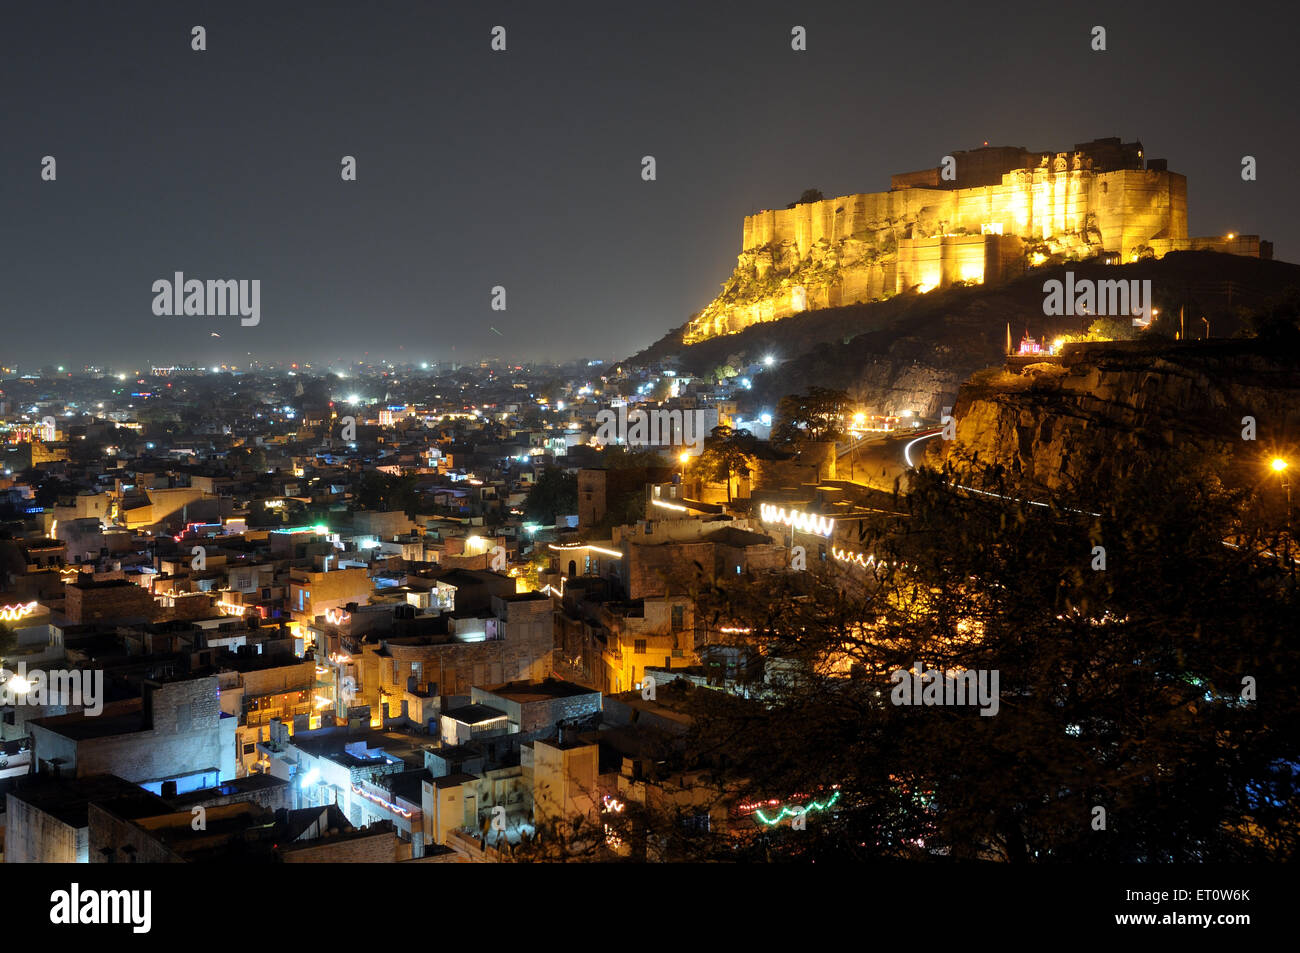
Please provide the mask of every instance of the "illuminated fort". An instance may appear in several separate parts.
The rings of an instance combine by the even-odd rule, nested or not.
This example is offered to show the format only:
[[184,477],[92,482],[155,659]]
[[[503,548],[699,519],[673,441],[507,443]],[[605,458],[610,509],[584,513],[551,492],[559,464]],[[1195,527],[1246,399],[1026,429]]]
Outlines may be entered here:
[[1169,171],[1165,159],[1145,159],[1142,143],[1110,138],[1075,145],[1071,152],[1034,152],[1016,147],[987,147],[954,153],[945,165],[893,176],[890,191],[850,195],[758,212],[745,218],[738,265],[720,295],[686,325],[685,343],[737,332],[756,323],[781,319],[803,311],[881,299],[908,291],[924,292],[958,282],[993,284],[1022,273],[1026,265],[1094,258],[1112,264],[1159,256],[1175,250],[1203,249],[1270,258],[1271,245],[1252,235],[1188,238],[1186,176]]

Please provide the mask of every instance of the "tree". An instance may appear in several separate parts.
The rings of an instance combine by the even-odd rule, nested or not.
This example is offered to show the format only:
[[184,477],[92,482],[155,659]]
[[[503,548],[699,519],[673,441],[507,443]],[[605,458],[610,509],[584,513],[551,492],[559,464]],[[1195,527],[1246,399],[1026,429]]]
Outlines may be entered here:
[[417,486],[418,477],[413,474],[397,476],[373,470],[365,470],[358,481],[354,498],[355,504],[358,508],[383,511],[401,510],[414,519],[421,507],[421,500]]
[[1289,287],[1280,295],[1269,301],[1259,309],[1249,314],[1248,323],[1257,336],[1274,342],[1291,350],[1300,349],[1300,289]]
[[1092,322],[1087,331],[1086,340],[1095,341],[1118,341],[1135,340],[1138,336],[1138,331],[1133,325],[1131,318],[1121,317],[1102,317]]
[[807,204],[824,200],[824,195],[820,190],[811,188],[803,191],[797,201],[787,206],[787,209],[791,209],[801,204]]
[[575,476],[560,468],[548,468],[539,477],[529,493],[524,506],[526,519],[547,525],[554,525],[561,516],[575,513],[577,509],[577,481]]
[[[754,859],[953,856],[1014,862],[1102,860],[1129,862],[1286,860],[1300,855],[1297,761],[1300,755],[1300,700],[1294,680],[1300,649],[1287,635],[1299,610],[1295,569],[1277,529],[1258,518],[1258,489],[1223,486],[1220,462],[1170,454],[1118,481],[1080,483],[1031,506],[994,471],[917,473],[907,500],[907,515],[864,518],[860,549],[874,557],[869,566],[832,559],[808,572],[723,580],[696,595],[701,617],[751,631],[745,638],[762,646],[770,673],[776,659],[798,677],[776,680],[763,702],[742,704],[717,692],[695,692],[689,747],[697,759],[715,759],[718,783],[735,782],[748,802],[836,800],[798,835],[774,826],[745,847]],[[997,714],[984,716],[974,707],[894,704],[892,675],[919,663],[926,669],[999,673]],[[1270,685],[1268,701],[1242,691],[1256,680]],[[744,857],[717,838],[717,856]],[[1104,547],[1105,569],[1098,569],[1096,546]],[[966,485],[1000,496],[968,493]]]
[[804,441],[819,442],[839,440],[843,435],[843,415],[848,405],[848,395],[843,391],[813,386],[804,394],[788,395],[780,400],[777,415],[779,422],[773,433],[773,441],[778,444],[789,445]]
[[707,479],[726,482],[728,503],[732,502],[732,478],[735,473],[748,471],[750,456],[753,452],[755,440],[751,432],[743,429],[737,430],[725,425],[713,429],[695,466]]
[[736,368],[727,362],[719,365],[713,369],[710,376],[715,380],[721,383],[728,379],[738,376],[738,372]]

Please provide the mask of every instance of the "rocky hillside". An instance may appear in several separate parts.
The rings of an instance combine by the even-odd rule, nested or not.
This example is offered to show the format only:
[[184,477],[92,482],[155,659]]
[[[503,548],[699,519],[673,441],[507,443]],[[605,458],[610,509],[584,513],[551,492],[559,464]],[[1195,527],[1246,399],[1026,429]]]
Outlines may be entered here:
[[[781,396],[817,385],[847,390],[868,412],[892,414],[907,410],[932,417],[955,402],[959,385],[977,371],[1002,364],[1008,323],[1015,341],[1026,331],[1040,339],[1082,330],[1083,319],[1043,316],[1043,282],[1063,278],[1066,267],[1038,268],[1018,280],[995,286],[959,286],[922,294],[899,295],[883,301],[810,311],[693,344],[683,343],[684,325],[628,361],[637,366],[673,366],[690,375],[709,376],[722,365],[743,368],[773,354],[779,364],[753,378],[753,406],[772,408]],[[1188,336],[1203,334],[1202,315],[1208,317],[1215,337],[1230,336],[1242,327],[1239,310],[1277,296],[1288,287],[1300,287],[1300,265],[1206,252],[1184,252],[1120,267],[1078,263],[1070,267],[1077,277],[1151,280],[1156,305],[1161,311],[1154,330],[1174,337],[1179,307],[1185,307],[1185,328]]]
[[[1177,447],[1223,460],[1226,468],[1240,467],[1237,479],[1259,480],[1265,460],[1277,452],[1293,453],[1300,430],[1300,353],[1253,339],[1180,343],[1132,342],[1067,346],[1062,363],[1029,365],[1022,374],[986,372],[962,387],[955,405],[956,440],[929,440],[925,460],[930,466],[950,462],[961,468],[1000,466],[1012,483],[1027,488],[1059,488],[1085,477],[1112,478],[1133,471],[1152,455]],[[1242,440],[1243,418],[1249,416],[1257,422],[1257,440]]]

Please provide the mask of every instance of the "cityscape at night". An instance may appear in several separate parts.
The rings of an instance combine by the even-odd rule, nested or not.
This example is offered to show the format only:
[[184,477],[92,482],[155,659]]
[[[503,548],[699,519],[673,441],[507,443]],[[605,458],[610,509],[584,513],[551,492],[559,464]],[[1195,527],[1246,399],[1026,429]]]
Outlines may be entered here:
[[[7,9],[0,68],[5,286],[0,354],[0,858],[13,905],[50,929],[193,935],[184,894],[229,891],[222,868],[290,863],[406,865],[405,890],[452,897],[450,871],[410,865],[513,865],[514,881],[474,883],[475,892],[552,890],[614,919],[611,865],[636,893],[672,886],[699,911],[861,882],[866,917],[913,905],[1061,930],[1203,929],[1222,939],[1267,922],[1272,872],[1300,858],[1300,629],[1294,484],[1300,461],[1300,127],[1284,120],[1292,51],[1278,11],[1228,20],[1222,7],[1101,4],[1085,9],[942,4],[913,24],[854,5],[421,4],[77,3]],[[292,907],[333,897],[329,880],[240,921],[257,936],[305,938]],[[661,878],[705,864],[728,864],[732,885]],[[381,889],[366,906],[383,920],[402,902]]]

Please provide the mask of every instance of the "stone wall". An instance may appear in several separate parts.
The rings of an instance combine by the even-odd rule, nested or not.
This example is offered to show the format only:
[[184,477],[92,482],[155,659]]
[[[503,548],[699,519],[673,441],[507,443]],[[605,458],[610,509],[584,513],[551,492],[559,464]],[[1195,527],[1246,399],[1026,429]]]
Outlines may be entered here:
[[105,583],[78,583],[65,586],[65,614],[71,624],[119,619],[140,618],[152,619],[160,613],[154,600],[147,590],[123,580],[111,580]]
[[71,863],[86,862],[88,841],[87,828],[77,828],[63,822],[9,793],[6,800],[5,863]]
[[996,272],[979,252],[952,248],[950,273],[937,283],[901,273],[904,258],[915,272],[919,248],[905,253],[901,241],[961,239],[975,245],[984,230],[1043,244],[1044,252],[1075,260],[1106,252],[1119,252],[1127,259],[1134,250],[1158,241],[1177,242],[1187,239],[1186,177],[1163,169],[1124,169],[1094,173],[1088,159],[1078,154],[1060,154],[1039,167],[1008,171],[997,184],[955,189],[907,187],[888,192],[849,195],[746,216],[743,224],[741,254],[721,294],[688,323],[683,340],[688,344],[808,310],[875,300],[919,284],[939,286],[956,279],[994,283],[1014,271],[1001,244],[994,258]]
[[392,863],[409,859],[412,851],[412,845],[399,840],[391,822],[381,822],[362,832],[337,835],[305,842],[280,846],[281,861],[285,863]]
[[[505,712],[513,723],[519,725],[519,734],[525,736],[549,733],[558,722],[585,718],[601,711],[601,694],[597,691],[575,695],[519,701],[486,689],[474,688],[471,692],[471,701],[476,704],[482,704]],[[516,740],[529,740],[525,737]]]
[[[76,725],[95,720],[78,714],[30,723],[37,763],[60,758],[62,772],[76,777],[110,773],[136,783],[196,773],[205,770],[218,770],[223,780],[234,776],[233,718],[228,729],[223,731],[218,704],[216,675],[192,680],[172,682],[156,687],[147,703],[151,714],[144,730],[77,738]],[[107,705],[101,718],[112,715]],[[60,734],[60,728],[67,725],[68,735]]]

